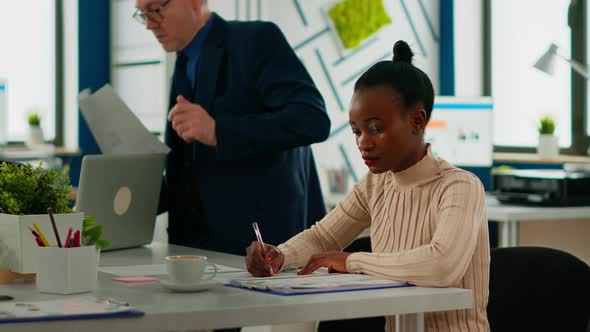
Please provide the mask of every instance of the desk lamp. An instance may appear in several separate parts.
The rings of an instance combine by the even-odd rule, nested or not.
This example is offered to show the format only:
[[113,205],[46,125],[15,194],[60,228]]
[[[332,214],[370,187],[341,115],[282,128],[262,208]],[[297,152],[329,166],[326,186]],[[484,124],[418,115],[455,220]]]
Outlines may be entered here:
[[[576,61],[565,57],[557,52],[558,46],[552,42],[547,51],[538,59],[534,65],[535,68],[539,70],[548,74],[553,75],[554,71],[555,62],[555,58],[560,58],[568,63],[572,68],[576,72],[582,76],[587,80],[590,80],[590,71],[587,67]],[[590,148],[589,146],[587,153],[590,156]]]
[[545,73],[552,75],[554,72],[555,58],[560,58],[565,61],[569,63],[573,70],[587,79],[590,79],[590,70],[586,67],[580,63],[574,60],[565,57],[557,52],[558,46],[552,42],[547,51],[538,59],[534,65],[534,67]]

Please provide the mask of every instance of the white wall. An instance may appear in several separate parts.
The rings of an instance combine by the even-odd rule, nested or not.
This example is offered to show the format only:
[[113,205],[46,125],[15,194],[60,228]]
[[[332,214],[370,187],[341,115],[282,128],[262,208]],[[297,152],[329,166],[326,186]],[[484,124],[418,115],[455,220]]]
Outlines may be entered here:
[[7,109],[6,120],[7,137],[9,141],[25,141],[29,134],[28,115],[34,112],[40,116],[45,140],[51,140],[55,138],[55,80],[56,76],[55,69],[55,5],[53,1],[3,1],[0,10],[0,25],[2,48],[0,55],[0,78],[5,79],[5,88],[4,92]]
[[78,137],[79,117],[78,106],[79,76],[78,63],[78,0],[69,0],[63,2],[64,34],[64,49],[63,53],[64,57],[63,64],[64,62],[64,126],[65,130],[64,135],[64,146],[69,149],[75,150],[79,147]]
[[166,121],[166,116],[168,103],[169,77],[167,70],[168,63],[166,54],[152,34],[147,28],[131,18],[135,10],[135,0],[111,0],[111,84],[124,101],[150,131],[154,132],[163,133]]
[[[327,168],[346,168],[358,180],[368,171],[358,154],[348,123],[347,111],[354,84],[359,75],[371,65],[383,59],[391,59],[393,45],[399,38],[408,41],[415,53],[415,64],[429,75],[434,85],[435,92],[439,92],[439,1],[413,0],[383,1],[393,24],[382,29],[356,52],[341,50],[324,12],[334,2],[322,0],[216,0],[210,2],[211,8],[227,20],[265,20],[275,22],[282,30],[316,83],[325,100],[332,123],[332,134],[328,141],[313,146],[324,191],[329,187],[324,175]],[[111,0],[112,20],[111,24],[112,36],[111,54],[112,58],[112,83],[116,90],[134,111],[147,111],[151,116],[142,115],[142,119],[153,119],[145,125],[149,127],[158,122],[157,116],[161,116],[161,129],[164,125],[168,95],[169,78],[172,73],[174,54],[166,55],[151,34],[130,18],[134,9],[134,0]],[[121,63],[130,63],[143,61],[162,61],[162,66],[120,66]],[[160,80],[141,80],[144,75],[160,77]],[[150,95],[150,101],[146,100],[145,95]],[[147,110],[150,105],[155,108]]]
[[360,74],[371,65],[383,59],[391,59],[393,43],[400,39],[407,41],[415,53],[415,64],[429,75],[437,92],[439,91],[439,1],[409,0],[383,2],[393,23],[376,33],[376,38],[352,55],[350,51],[341,52],[335,38],[335,34],[328,23],[324,12],[334,1],[310,0],[217,0],[210,2],[213,9],[226,19],[253,20],[261,19],[275,22],[282,30],[311,75],[326,102],[327,110],[332,122],[332,134],[328,141],[313,146],[323,188],[326,193],[328,186],[324,173],[327,168],[347,168],[347,159],[356,178],[360,178],[368,171],[359,156],[348,123],[348,104],[352,95],[354,83]]
[[454,35],[455,77],[455,96],[481,96],[483,93],[483,0],[454,0]]

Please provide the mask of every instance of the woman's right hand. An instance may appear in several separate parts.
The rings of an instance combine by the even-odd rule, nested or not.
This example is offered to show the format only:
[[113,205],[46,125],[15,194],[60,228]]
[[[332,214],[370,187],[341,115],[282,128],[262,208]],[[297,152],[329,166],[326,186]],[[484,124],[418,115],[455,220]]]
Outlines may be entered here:
[[[247,249],[247,255],[245,259],[247,271],[254,277],[263,277],[270,276],[280,270],[284,262],[284,256],[278,248],[272,245],[265,244],[265,249],[267,254],[265,258],[262,253],[262,246],[258,241],[254,241]],[[272,272],[271,274],[270,268],[272,268]]]

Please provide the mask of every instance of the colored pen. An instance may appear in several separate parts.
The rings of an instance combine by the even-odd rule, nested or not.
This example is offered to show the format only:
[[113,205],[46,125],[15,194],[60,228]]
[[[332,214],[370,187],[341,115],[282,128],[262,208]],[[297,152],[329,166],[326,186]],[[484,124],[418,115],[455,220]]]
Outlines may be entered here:
[[38,233],[30,227],[28,226],[29,229],[35,237],[39,237]]
[[65,243],[64,242],[64,247],[66,248],[70,247],[70,242],[73,229],[71,226],[68,231]]
[[[267,254],[266,252],[265,245],[262,239],[261,233],[258,226],[257,222],[253,222],[252,225],[256,236],[259,243],[261,244],[262,248],[262,253],[264,257],[265,261],[266,259]],[[272,266],[269,263],[269,271],[272,276],[273,274]]]
[[50,218],[55,236],[59,247],[61,248],[62,246],[61,240],[59,234],[52,211],[51,207],[47,208],[47,212]]
[[44,246],[50,247],[49,246],[49,244],[43,233],[42,233],[40,229],[36,223],[34,223],[33,226],[37,233]]
[[40,246],[44,246],[37,232],[31,228],[29,227],[28,227],[31,232],[33,235],[35,240],[39,247]]
[[73,247],[80,247],[81,243],[80,245],[80,230],[77,230],[74,234],[74,243]]

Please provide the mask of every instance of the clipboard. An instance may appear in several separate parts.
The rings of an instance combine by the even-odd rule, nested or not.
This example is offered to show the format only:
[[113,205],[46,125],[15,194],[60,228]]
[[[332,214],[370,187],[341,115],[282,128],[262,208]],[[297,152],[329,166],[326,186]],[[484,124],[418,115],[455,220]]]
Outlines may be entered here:
[[125,311],[111,313],[89,314],[72,315],[50,316],[27,317],[15,318],[0,318],[0,324],[18,323],[41,322],[49,321],[72,320],[102,319],[107,318],[130,317],[136,317],[145,315],[145,312],[137,310],[129,310]]
[[407,283],[396,285],[385,285],[363,286],[352,286],[335,288],[313,289],[293,289],[289,288],[279,289],[263,289],[249,288],[244,286],[240,286],[231,284],[225,284],[224,286],[233,288],[237,288],[270,294],[278,295],[283,296],[306,295],[315,294],[330,293],[345,292],[356,291],[371,290],[391,288],[414,287],[414,285]]
[[250,278],[233,280],[224,286],[235,288],[239,288],[276,295],[287,296],[342,292],[383,289],[390,288],[412,287],[413,285],[406,282],[399,282],[368,275],[360,274],[321,274],[317,275],[297,276],[290,276],[275,278]]
[[123,304],[90,296],[44,301],[18,302],[14,301],[0,304],[0,324],[38,322],[68,320],[79,320],[144,316],[144,312]]

